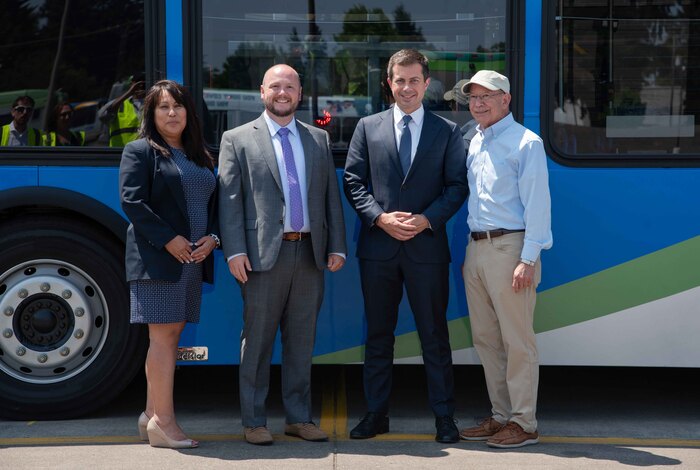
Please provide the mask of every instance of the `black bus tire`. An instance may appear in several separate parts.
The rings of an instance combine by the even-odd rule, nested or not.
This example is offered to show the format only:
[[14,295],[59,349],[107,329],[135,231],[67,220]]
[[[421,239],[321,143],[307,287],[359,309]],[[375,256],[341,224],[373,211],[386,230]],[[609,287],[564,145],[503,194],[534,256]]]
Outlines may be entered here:
[[93,411],[115,398],[132,380],[143,365],[147,344],[147,333],[144,327],[129,325],[129,301],[123,263],[123,245],[110,234],[86,222],[56,216],[39,215],[0,222],[0,415],[12,419],[63,419],[76,417]]

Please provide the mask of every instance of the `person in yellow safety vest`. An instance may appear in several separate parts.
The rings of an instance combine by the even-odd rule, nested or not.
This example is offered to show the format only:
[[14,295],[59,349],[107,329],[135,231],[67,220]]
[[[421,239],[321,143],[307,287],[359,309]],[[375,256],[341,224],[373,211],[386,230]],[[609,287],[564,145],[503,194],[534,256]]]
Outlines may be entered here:
[[138,139],[139,128],[141,120],[141,109],[145,92],[144,74],[142,73],[132,77],[130,87],[124,94],[105,104],[98,112],[99,119],[109,126],[109,147],[123,147],[129,142]]
[[54,108],[52,118],[50,122],[50,126],[44,137],[44,144],[47,146],[81,146],[85,145],[85,131],[74,132],[70,130],[71,119],[73,115],[73,107],[67,103],[60,103]]
[[0,137],[0,146],[39,146],[43,145],[43,135],[41,131],[28,126],[33,114],[35,103],[34,99],[29,96],[24,95],[16,98],[13,102],[11,109],[12,122],[2,127]]

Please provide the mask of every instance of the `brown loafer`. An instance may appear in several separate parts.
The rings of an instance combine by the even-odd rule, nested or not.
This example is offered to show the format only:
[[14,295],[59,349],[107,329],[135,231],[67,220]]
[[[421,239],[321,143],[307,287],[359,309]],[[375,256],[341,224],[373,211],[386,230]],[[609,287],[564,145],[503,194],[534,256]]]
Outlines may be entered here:
[[514,422],[509,422],[497,433],[487,440],[487,445],[491,447],[500,448],[514,448],[536,444],[539,442],[537,430],[530,433],[526,432],[520,425]]
[[273,438],[271,434],[265,426],[259,426],[257,427],[244,427],[244,433],[245,439],[248,443],[256,445],[269,445],[273,443]]
[[477,426],[464,429],[460,431],[460,436],[463,440],[478,441],[485,441],[500,431],[505,425],[499,422],[492,417],[488,417],[479,422]]
[[288,435],[298,437],[308,441],[328,441],[328,435],[312,422],[306,423],[285,424],[285,434]]

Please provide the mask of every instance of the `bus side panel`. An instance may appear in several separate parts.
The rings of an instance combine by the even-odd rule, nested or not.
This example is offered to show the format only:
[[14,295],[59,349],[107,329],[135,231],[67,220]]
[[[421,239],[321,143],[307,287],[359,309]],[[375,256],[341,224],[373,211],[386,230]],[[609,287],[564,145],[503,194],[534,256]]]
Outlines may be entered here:
[[0,178],[0,190],[29,186],[34,186],[37,184],[38,176],[38,172],[36,167],[6,166],[2,166],[2,178]]

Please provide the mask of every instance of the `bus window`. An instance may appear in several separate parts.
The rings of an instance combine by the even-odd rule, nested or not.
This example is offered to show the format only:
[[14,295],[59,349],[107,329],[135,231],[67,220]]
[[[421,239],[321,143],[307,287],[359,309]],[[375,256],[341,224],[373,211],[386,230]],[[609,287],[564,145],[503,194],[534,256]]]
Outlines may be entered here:
[[110,139],[110,131],[114,134],[119,126],[127,121],[125,111],[105,112],[99,113],[101,107],[110,100],[119,97],[126,90],[129,76],[144,76],[144,0],[109,0],[98,2],[61,2],[36,0],[31,2],[9,2],[0,20],[0,28],[3,32],[3,46],[0,50],[0,114],[0,147],[30,146],[35,147],[57,146],[121,146],[130,137],[135,137],[135,133],[121,132],[121,140]]
[[631,157],[645,159],[663,157],[663,161],[676,157],[697,156],[700,152],[700,24],[700,8],[695,1],[681,1],[631,2],[616,0],[581,2],[568,0],[556,3],[556,51],[549,111],[549,142],[560,155],[576,158],[594,158],[627,159]]
[[223,131],[257,118],[264,109],[258,91],[265,70],[276,63],[288,63],[300,73],[304,96],[296,115],[302,120],[328,130],[335,153],[344,154],[360,117],[383,110],[391,105],[389,91],[386,85],[386,64],[392,54],[402,48],[417,48],[430,58],[431,80],[423,102],[426,107],[463,126],[471,120],[466,104],[455,101],[452,90],[460,80],[468,79],[478,70],[486,68],[504,72],[506,67],[506,44],[506,16],[507,4],[505,0],[461,2],[453,0],[440,0],[438,4],[409,0],[358,2],[351,0],[327,2],[310,2],[297,0],[275,1],[251,4],[245,1],[204,0],[202,4],[203,30],[203,97],[209,138],[217,145]]

